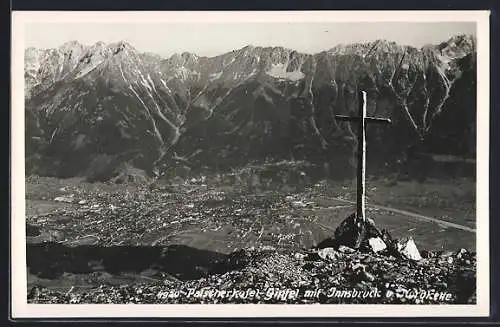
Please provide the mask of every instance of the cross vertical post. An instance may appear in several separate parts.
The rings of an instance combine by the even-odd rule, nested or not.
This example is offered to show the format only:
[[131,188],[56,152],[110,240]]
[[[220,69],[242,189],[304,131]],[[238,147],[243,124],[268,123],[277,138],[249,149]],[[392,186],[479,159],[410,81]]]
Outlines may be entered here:
[[359,125],[357,139],[358,144],[358,148],[357,179],[357,217],[358,221],[365,222],[365,187],[366,165],[366,92],[362,91],[359,93],[360,98],[358,102],[359,116]]
[[366,127],[368,122],[391,124],[391,120],[386,118],[367,117],[366,113],[367,95],[365,90],[358,93],[358,117],[354,117],[342,115],[336,115],[334,118],[341,121],[358,122],[357,145],[357,202],[356,221],[366,223],[365,206],[366,201],[365,196],[366,162]]

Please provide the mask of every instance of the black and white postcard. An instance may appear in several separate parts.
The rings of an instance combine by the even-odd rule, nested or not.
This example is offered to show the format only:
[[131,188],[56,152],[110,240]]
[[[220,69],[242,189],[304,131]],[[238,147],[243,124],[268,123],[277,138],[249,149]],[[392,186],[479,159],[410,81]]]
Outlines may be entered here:
[[12,92],[12,317],[246,317],[487,316],[489,312],[489,13],[485,11],[289,12],[13,12]]

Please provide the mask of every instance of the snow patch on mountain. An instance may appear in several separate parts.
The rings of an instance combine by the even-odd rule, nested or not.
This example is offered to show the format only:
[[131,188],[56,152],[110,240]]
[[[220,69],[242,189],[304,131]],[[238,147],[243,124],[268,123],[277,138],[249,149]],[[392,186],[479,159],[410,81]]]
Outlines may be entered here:
[[105,61],[103,60],[101,60],[97,62],[82,69],[79,74],[74,78],[77,79],[78,79],[86,75],[95,69]]
[[122,70],[122,65],[120,62],[119,68],[121,73],[122,79],[123,77],[124,82],[127,82],[127,80],[124,75],[123,68]]
[[165,88],[170,94],[171,92],[171,91],[169,87],[167,85],[165,81],[166,80],[160,79],[161,82]]
[[221,71],[219,72],[210,74],[209,76],[209,80],[212,81],[219,79],[222,75],[223,72]]
[[148,107],[141,98],[132,86],[133,85],[129,85],[130,90],[131,90],[143,106],[145,108],[145,112],[148,116],[150,121],[152,124],[155,137],[161,146],[165,145],[165,143],[161,134],[158,129],[155,121],[151,114],[151,113]]
[[286,65],[282,63],[277,63],[279,64],[272,64],[272,65],[271,69],[267,72],[267,74],[275,78],[282,79],[284,79],[292,81],[297,81],[302,79],[306,76],[299,70],[297,70],[289,72],[286,70]]
[[178,78],[184,81],[191,77],[193,75],[199,75],[199,73],[183,66],[179,67],[175,70],[175,72],[174,77],[170,77],[169,79]]
[[141,71],[137,70],[137,72],[139,75],[141,79],[141,83],[150,93],[152,90],[152,89],[151,85],[150,85],[148,80],[145,79]]

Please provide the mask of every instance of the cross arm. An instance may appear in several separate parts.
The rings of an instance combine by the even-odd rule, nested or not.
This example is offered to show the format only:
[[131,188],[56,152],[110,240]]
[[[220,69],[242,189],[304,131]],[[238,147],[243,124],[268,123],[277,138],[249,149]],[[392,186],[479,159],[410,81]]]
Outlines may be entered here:
[[368,117],[366,117],[366,118],[367,122],[374,123],[391,124],[392,123],[391,119],[387,118]]
[[[366,117],[365,120],[369,123],[377,123],[390,124],[393,122],[388,118]],[[360,119],[360,117],[356,117],[341,115],[335,115],[335,119],[341,121],[359,121]]]
[[335,115],[335,119],[341,121],[355,121],[359,120],[359,117],[355,117],[342,115]]

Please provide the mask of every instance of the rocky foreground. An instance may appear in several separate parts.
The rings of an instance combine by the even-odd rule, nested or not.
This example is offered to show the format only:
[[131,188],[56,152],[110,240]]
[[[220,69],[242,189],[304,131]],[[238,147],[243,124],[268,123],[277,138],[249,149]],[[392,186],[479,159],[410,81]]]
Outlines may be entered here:
[[277,251],[271,247],[251,248],[234,252],[223,259],[213,263],[213,267],[202,278],[184,281],[168,276],[159,281],[116,286],[104,283],[90,289],[72,289],[64,291],[58,291],[36,286],[28,290],[28,303],[148,303],[152,304],[175,303],[185,304],[208,303],[277,303],[298,304],[303,303],[396,304],[473,304],[476,300],[475,290],[476,280],[476,255],[463,249],[455,253],[451,252],[442,253],[422,251],[420,260],[412,260],[391,255],[384,251],[378,253],[357,251],[342,245],[338,249],[330,248],[285,252]]

